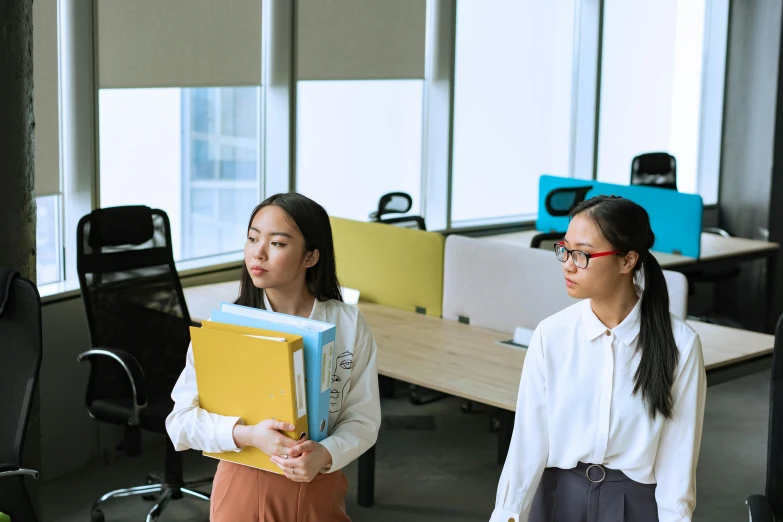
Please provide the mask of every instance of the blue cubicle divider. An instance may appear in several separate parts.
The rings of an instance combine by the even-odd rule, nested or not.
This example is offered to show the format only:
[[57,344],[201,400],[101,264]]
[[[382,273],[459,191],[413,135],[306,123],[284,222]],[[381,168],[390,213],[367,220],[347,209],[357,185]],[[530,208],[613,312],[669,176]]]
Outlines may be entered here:
[[659,252],[680,254],[686,256],[698,258],[700,254],[700,244],[702,225],[703,204],[701,196],[681,193],[674,190],[642,186],[630,186],[546,175],[542,175],[539,181],[539,210],[536,228],[544,232],[555,231],[565,231],[568,226],[569,218],[552,216],[546,211],[545,198],[550,191],[557,188],[593,186],[587,194],[587,199],[599,195],[616,195],[632,200],[646,209],[650,217],[652,229],[656,236],[656,240],[653,249]]

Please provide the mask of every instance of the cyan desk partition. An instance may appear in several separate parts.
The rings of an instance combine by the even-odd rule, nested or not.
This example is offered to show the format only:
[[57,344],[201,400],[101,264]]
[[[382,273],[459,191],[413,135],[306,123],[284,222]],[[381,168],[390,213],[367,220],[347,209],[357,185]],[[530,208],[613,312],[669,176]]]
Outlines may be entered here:
[[653,250],[665,253],[673,253],[696,258],[700,255],[703,207],[702,197],[696,195],[680,193],[674,190],[642,186],[630,186],[546,175],[541,175],[539,182],[539,210],[536,228],[544,232],[555,231],[566,231],[570,218],[552,216],[546,211],[545,200],[547,195],[552,189],[568,187],[593,186],[587,194],[587,199],[600,195],[614,195],[623,197],[635,202],[647,210],[656,239]]

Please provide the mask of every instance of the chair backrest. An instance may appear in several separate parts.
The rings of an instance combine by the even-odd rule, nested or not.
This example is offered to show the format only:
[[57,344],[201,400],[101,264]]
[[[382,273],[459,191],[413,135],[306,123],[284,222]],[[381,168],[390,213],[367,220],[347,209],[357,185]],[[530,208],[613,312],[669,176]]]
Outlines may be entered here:
[[765,495],[769,502],[776,520],[783,520],[783,316],[782,314],[776,326],[770,389],[770,406],[766,487]]
[[[189,339],[190,318],[174,262],[169,221],[165,212],[142,205],[97,209],[81,219],[77,228],[77,270],[93,347],[119,348],[128,352],[137,359],[144,373],[148,398],[168,397],[184,365]],[[121,399],[131,397],[130,387],[122,369],[110,359],[94,361],[87,392],[88,405],[95,399]]]
[[31,282],[21,278],[17,272],[7,268],[0,268],[0,398],[0,462],[0,466],[22,467],[21,460],[26,431],[32,407],[34,391],[37,385],[42,356],[41,306],[40,299],[36,286]]
[[655,152],[653,153],[647,153],[636,156],[632,161],[631,172],[631,185],[636,185],[651,186],[670,189],[677,190],[676,175],[676,158],[665,152]]
[[423,217],[415,215],[409,215],[393,217],[383,217],[390,214],[404,214],[410,211],[412,207],[412,198],[409,194],[402,192],[392,192],[383,195],[379,200],[378,209],[369,215],[373,221],[402,227],[422,230],[426,230],[426,225]]
[[562,187],[554,189],[547,194],[545,201],[545,205],[548,212],[554,216],[568,216],[572,210],[584,201],[587,193],[593,188],[592,185],[577,187]]
[[685,275],[681,273],[667,270],[663,270],[667,285],[670,303],[670,312],[675,315],[683,321],[687,319],[688,293],[688,281]]

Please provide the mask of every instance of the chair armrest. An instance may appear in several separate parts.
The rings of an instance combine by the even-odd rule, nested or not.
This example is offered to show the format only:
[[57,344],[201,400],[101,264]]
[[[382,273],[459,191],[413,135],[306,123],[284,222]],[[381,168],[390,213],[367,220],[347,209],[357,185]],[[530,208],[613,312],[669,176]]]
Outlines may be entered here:
[[732,236],[725,230],[720,228],[714,227],[705,227],[701,230],[704,232],[719,235],[726,238],[730,238]]
[[129,421],[129,425],[138,425],[140,421],[141,412],[147,407],[147,397],[144,373],[136,358],[124,350],[113,348],[98,347],[82,353],[77,356],[77,361],[82,362],[86,360],[91,362],[98,357],[105,357],[115,360],[124,370],[129,380],[133,396],[133,413],[132,417]]
[[746,500],[746,504],[749,510],[751,522],[774,522],[774,518],[768,499],[762,495],[752,495]]
[[21,468],[17,469],[8,471],[0,472],[0,479],[5,477],[14,476],[24,476],[29,477],[35,479],[39,479],[39,472],[35,470],[29,469]]

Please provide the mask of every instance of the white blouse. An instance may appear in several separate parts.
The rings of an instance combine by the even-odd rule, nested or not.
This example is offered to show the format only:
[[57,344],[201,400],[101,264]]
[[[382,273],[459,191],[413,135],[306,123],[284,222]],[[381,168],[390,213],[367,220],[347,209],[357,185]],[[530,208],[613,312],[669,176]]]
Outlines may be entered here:
[[[361,312],[355,307],[336,300],[320,301],[316,300],[309,319],[336,324],[336,357],[332,382],[329,422],[329,436],[320,442],[331,454],[332,462],[329,472],[339,471],[375,444],[381,422],[376,353],[377,349],[373,336]],[[239,417],[228,417],[208,412],[200,407],[192,347],[188,348],[186,365],[173,390],[174,409],[166,420],[167,431],[177,451],[193,449],[211,452],[240,451],[233,440],[233,428],[237,422],[243,422]],[[265,309],[272,310],[270,303],[264,294]]]
[[706,386],[706,377],[699,335],[683,321],[671,314],[673,336],[679,351],[679,361],[672,390],[673,418],[665,421],[659,413],[652,421],[639,393],[633,395],[634,377],[641,355],[635,351],[640,328],[641,298],[627,318],[614,329],[607,329],[593,312],[589,300],[582,301],[542,321],[534,333],[523,365],[513,436],[498,488],[495,509],[489,522],[527,522],[533,499],[545,468],[572,469],[579,462],[598,464],[624,472],[632,480],[647,484],[658,483],[655,492],[660,522],[690,521],[696,500],[695,474],[702,433]]

